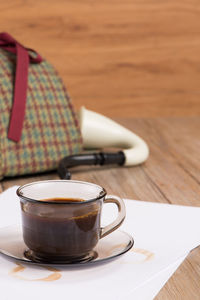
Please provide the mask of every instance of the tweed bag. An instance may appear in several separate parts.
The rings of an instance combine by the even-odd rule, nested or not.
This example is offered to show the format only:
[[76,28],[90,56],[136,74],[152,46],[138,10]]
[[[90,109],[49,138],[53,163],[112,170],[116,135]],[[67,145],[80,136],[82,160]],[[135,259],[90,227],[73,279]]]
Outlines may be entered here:
[[[5,33],[0,34],[0,177],[36,173],[55,169],[60,159],[68,155],[80,153],[82,149],[82,141],[78,121],[71,102],[61,79],[52,65],[47,61],[43,59],[33,60],[39,57],[33,50],[25,48],[9,35]],[[28,62],[26,71],[26,66],[25,62]],[[21,78],[26,77],[27,70],[27,78]]]

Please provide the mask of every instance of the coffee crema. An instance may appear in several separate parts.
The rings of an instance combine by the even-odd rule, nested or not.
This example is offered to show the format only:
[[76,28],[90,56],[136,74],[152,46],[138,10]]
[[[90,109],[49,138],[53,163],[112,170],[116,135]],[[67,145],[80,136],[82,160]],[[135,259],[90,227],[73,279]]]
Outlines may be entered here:
[[44,202],[60,203],[70,203],[68,202],[73,203],[82,202],[86,201],[84,199],[74,198],[67,198],[58,197],[54,198],[50,198],[38,200]]

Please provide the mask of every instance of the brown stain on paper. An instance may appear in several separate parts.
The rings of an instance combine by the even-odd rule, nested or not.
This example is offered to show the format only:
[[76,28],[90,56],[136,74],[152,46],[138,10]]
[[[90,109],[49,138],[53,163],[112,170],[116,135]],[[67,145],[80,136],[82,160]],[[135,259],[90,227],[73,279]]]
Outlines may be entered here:
[[[59,280],[62,276],[61,272],[58,270],[52,267],[42,267],[45,269],[51,272],[51,274],[45,277],[36,279],[30,279],[20,275],[19,273],[21,273],[27,268],[25,267],[19,263],[16,262],[16,265],[18,265],[11,270],[10,275],[16,278],[27,281],[36,281],[51,282]],[[144,259],[138,262],[140,263],[149,261],[153,259],[155,255],[154,253],[149,251],[145,249],[139,248],[134,248],[129,251],[137,253],[144,255]],[[110,251],[105,254],[108,255],[108,256],[112,254],[113,252],[114,251],[124,247],[126,245],[122,244],[118,244],[117,246],[113,247]]]
[[51,274],[45,277],[36,279],[29,279],[25,277],[20,275],[19,273],[23,272],[26,268],[19,263],[16,263],[17,266],[12,269],[10,273],[10,275],[19,279],[29,281],[39,281],[50,282],[58,280],[62,277],[62,275],[59,270],[56,269],[51,267],[43,267],[43,268],[52,272]]
[[[140,262],[139,260],[140,264],[141,262],[145,262],[149,261],[153,259],[155,255],[153,252],[151,252],[148,250],[140,248],[134,248],[134,247],[129,251],[141,254],[144,256],[144,260],[143,258]],[[113,251],[117,250],[121,248],[125,248],[126,245],[124,244],[119,244],[115,246],[110,250],[110,251],[106,253],[108,256],[113,254]]]
[[17,263],[16,262],[17,266],[18,267],[13,268],[13,269],[10,273],[10,274],[14,274],[22,271],[26,268],[21,265]]
[[153,259],[155,255],[154,254],[154,253],[149,251],[145,249],[138,248],[134,248],[130,251],[141,254],[145,256],[145,260],[144,258],[143,262],[145,261],[149,261]]

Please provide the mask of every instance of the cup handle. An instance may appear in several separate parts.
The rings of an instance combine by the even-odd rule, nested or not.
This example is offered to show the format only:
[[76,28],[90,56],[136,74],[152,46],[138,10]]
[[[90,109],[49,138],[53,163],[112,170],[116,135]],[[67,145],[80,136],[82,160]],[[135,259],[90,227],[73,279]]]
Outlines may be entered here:
[[118,209],[118,215],[115,221],[114,221],[110,224],[102,228],[101,227],[101,231],[100,238],[102,238],[109,234],[118,228],[123,222],[125,218],[126,212],[125,205],[122,199],[116,196],[111,195],[107,195],[104,199],[103,203],[113,203],[117,205]]

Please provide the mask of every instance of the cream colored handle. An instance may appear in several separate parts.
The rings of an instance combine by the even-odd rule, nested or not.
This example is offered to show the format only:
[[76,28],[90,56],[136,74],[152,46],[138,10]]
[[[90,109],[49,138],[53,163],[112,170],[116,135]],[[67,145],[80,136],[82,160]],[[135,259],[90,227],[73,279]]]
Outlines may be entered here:
[[118,209],[118,215],[115,221],[114,221],[110,224],[102,228],[101,229],[100,239],[111,233],[119,227],[123,222],[125,218],[126,214],[125,204],[124,203],[122,199],[116,196],[110,195],[109,195],[105,197],[104,202],[105,203],[113,203],[117,205]]
[[149,149],[145,141],[131,131],[122,126],[110,119],[102,115],[82,107],[79,113],[81,132],[83,140],[83,144],[85,149],[92,149],[113,148],[111,147],[121,148],[125,156],[125,161],[124,165],[127,166],[137,165],[143,163],[148,157],[149,153]]

